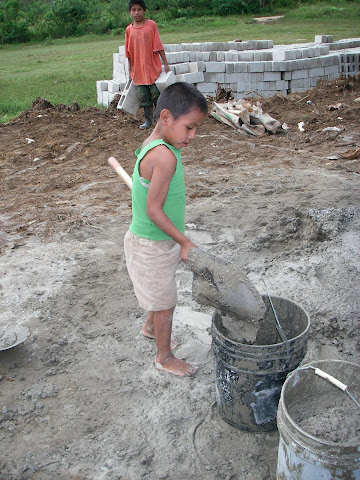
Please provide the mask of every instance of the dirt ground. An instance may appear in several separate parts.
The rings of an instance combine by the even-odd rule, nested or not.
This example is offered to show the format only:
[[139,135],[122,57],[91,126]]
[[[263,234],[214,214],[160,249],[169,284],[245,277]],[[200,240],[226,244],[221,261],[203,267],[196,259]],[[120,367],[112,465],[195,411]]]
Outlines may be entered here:
[[[277,460],[278,433],[246,433],[227,424],[218,414],[216,403],[214,357],[211,345],[210,327],[213,310],[196,304],[191,295],[192,273],[182,264],[178,273],[179,301],[174,320],[174,332],[182,341],[176,355],[200,366],[194,378],[177,378],[154,369],[155,345],[140,334],[143,311],[138,307],[126,269],[123,252],[123,238],[131,218],[130,192],[106,162],[109,156],[115,156],[130,174],[134,164],[134,152],[148,134],[138,129],[142,116],[131,117],[113,108],[81,110],[76,106],[52,105],[38,98],[32,108],[0,129],[1,194],[0,199],[0,294],[1,300],[0,327],[20,323],[31,329],[29,339],[14,348],[0,352],[0,446],[0,479],[51,479],[196,480],[274,480]],[[360,158],[346,159],[339,155],[360,145],[360,78],[322,83],[312,91],[260,100],[264,111],[288,126],[288,131],[260,137],[243,135],[208,116],[191,145],[182,151],[187,185],[187,233],[198,246],[238,264],[263,294],[262,274],[270,293],[297,302],[310,314],[311,328],[305,362],[328,358],[360,363],[359,320],[360,302],[359,279],[360,257]],[[301,132],[297,124],[303,120],[305,131]],[[339,126],[339,131],[323,129]]]

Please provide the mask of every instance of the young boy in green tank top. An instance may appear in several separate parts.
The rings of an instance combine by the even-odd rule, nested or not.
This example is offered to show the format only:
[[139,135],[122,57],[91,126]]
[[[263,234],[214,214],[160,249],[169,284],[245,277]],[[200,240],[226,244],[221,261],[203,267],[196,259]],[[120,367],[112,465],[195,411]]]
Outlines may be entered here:
[[177,302],[177,295],[175,273],[180,259],[185,262],[190,248],[195,247],[192,241],[185,236],[185,187],[183,167],[181,161],[181,149],[189,145],[197,130],[206,117],[208,109],[204,96],[193,86],[187,83],[177,82],[165,89],[158,100],[154,116],[157,123],[153,131],[136,152],[137,158],[132,178],[132,222],[124,240],[125,254],[128,271],[140,306],[148,312],[142,331],[144,335],[156,340],[155,366],[160,370],[182,376],[189,376],[196,372],[196,367],[175,357],[171,349],[171,337],[173,313]]

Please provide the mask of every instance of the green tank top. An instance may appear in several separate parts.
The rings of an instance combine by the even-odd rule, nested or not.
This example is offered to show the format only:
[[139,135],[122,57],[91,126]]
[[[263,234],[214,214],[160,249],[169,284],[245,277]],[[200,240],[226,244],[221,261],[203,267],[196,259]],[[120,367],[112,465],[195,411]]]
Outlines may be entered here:
[[183,233],[185,233],[185,210],[186,196],[183,166],[181,160],[181,151],[161,139],[157,139],[147,144],[143,149],[139,148],[134,152],[137,158],[132,177],[132,221],[129,228],[131,232],[138,236],[153,240],[167,240],[171,238],[155,225],[149,218],[146,213],[146,204],[149,185],[149,181],[141,177],[139,173],[139,166],[141,161],[148,151],[159,145],[164,145],[170,149],[175,155],[177,162],[176,170],[170,182],[167,197],[163,207],[165,213],[176,227]]

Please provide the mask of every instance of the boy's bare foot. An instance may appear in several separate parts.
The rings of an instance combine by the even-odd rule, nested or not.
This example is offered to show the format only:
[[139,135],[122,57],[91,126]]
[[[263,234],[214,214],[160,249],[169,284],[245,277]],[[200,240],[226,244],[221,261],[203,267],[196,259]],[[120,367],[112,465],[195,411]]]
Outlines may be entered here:
[[191,376],[197,371],[197,367],[179,359],[172,355],[163,362],[157,361],[155,356],[155,367],[160,370],[169,373],[179,376]]
[[[155,337],[154,333],[149,331],[149,329],[147,329],[145,323],[142,328],[142,333],[146,338],[155,339]],[[171,348],[174,349],[175,349],[179,346],[180,342],[178,338],[176,336],[172,336],[171,339]]]

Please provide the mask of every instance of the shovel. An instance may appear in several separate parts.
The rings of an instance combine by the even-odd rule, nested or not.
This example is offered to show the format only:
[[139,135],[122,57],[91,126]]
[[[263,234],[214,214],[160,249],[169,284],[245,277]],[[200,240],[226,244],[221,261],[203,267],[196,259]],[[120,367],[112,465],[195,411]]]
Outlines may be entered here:
[[[193,285],[193,296],[196,301],[201,304],[215,307],[224,313],[228,313],[244,321],[249,322],[258,327],[265,314],[266,308],[261,295],[250,281],[246,275],[238,266],[231,262],[220,258],[197,247],[190,249],[187,258],[187,266],[194,272]],[[128,186],[131,190],[132,186],[131,179],[114,157],[109,157],[108,162]]]

